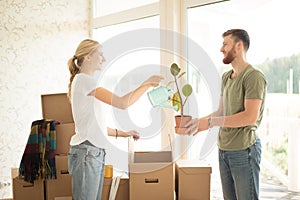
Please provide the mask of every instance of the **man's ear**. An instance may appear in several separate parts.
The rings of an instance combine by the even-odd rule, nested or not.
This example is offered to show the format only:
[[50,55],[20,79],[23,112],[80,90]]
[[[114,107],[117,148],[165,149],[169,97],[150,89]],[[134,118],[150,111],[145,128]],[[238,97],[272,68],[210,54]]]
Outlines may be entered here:
[[243,49],[243,42],[241,40],[236,43],[238,44],[236,44],[238,49]]

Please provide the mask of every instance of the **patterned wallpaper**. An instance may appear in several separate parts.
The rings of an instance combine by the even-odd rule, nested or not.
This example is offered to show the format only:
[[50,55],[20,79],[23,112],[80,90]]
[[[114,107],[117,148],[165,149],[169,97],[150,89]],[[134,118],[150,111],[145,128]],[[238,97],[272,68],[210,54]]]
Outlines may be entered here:
[[31,122],[42,118],[41,105],[41,94],[46,94],[67,92],[67,87],[69,74],[66,63],[69,57],[73,55],[76,47],[80,41],[88,36],[89,1],[85,0],[72,1],[66,0],[0,0],[0,107],[0,198],[12,198],[11,177],[11,168],[19,166],[28,137],[30,130]]

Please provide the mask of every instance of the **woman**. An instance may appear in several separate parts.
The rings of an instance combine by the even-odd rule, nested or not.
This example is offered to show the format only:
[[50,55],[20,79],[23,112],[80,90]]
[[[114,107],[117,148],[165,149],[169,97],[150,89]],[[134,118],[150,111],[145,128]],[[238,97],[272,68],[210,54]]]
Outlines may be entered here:
[[[68,62],[70,74],[69,92],[69,96],[72,106],[72,110],[75,126],[75,135],[71,138],[70,145],[71,145],[68,158],[69,173],[72,175],[72,187],[73,197],[75,200],[80,199],[100,199],[102,191],[104,166],[105,160],[105,150],[107,143],[105,136],[101,131],[96,120],[94,112],[94,105],[93,101],[96,99],[120,109],[125,109],[136,102],[150,87],[158,86],[162,80],[162,76],[153,76],[149,78],[134,90],[121,97],[116,95],[102,87],[97,87],[97,82],[93,75],[96,70],[101,70],[102,64],[105,60],[100,44],[96,41],[90,39],[86,39],[79,44],[73,57]],[[139,133],[133,130],[128,132],[110,128],[106,128],[108,136],[123,137],[133,136],[135,140],[139,139]]]

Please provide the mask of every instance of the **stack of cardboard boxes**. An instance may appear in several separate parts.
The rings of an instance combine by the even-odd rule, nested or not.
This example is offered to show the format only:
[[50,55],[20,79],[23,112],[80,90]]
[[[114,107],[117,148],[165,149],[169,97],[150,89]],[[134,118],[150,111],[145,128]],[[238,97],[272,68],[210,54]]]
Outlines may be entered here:
[[60,94],[56,94],[42,95],[42,108],[43,118],[56,120],[60,122],[60,124],[56,126],[56,154],[55,158],[56,170],[57,179],[49,180],[41,180],[41,179],[34,181],[34,184],[28,183],[18,178],[16,173],[13,173],[13,194],[14,200],[30,200],[34,199],[39,200],[53,200],[58,199],[64,197],[72,197],[72,190],[71,177],[68,171],[68,155],[70,144],[69,146],[70,139],[75,132],[75,128],[71,110],[71,106],[66,93],[62,93]]
[[71,137],[75,134],[75,127],[72,115],[71,106],[68,98],[66,93],[59,94],[42,95],[42,108],[43,118],[56,120],[60,122],[60,124],[56,126],[56,155],[55,159],[56,165],[56,171],[57,179],[53,180],[45,180],[45,194],[46,200],[53,200],[57,197],[63,197],[72,196],[72,188],[71,177],[68,171],[68,154],[70,146],[70,141]]

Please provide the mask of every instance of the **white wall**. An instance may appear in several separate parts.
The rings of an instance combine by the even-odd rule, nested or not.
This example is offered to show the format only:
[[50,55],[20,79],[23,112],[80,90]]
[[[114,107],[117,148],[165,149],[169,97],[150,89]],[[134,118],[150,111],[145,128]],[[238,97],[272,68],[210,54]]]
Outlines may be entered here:
[[85,0],[72,1],[66,0],[32,0],[28,1],[20,0],[1,0],[0,3],[0,106],[0,198],[8,198],[12,197],[11,190],[11,185],[10,169],[13,167],[18,167],[30,132],[31,122],[42,118],[40,94],[67,92],[67,86],[69,77],[69,73],[66,62],[73,55],[78,44],[81,40],[87,38],[88,34],[89,1]]

